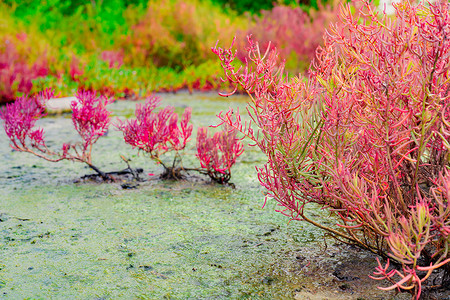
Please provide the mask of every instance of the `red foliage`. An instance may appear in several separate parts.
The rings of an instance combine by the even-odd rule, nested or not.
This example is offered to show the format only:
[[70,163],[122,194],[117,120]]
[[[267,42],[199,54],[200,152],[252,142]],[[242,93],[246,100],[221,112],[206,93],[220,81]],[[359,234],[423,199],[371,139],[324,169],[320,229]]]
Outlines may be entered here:
[[55,151],[48,148],[45,142],[44,131],[42,128],[35,128],[35,122],[45,115],[45,109],[47,101],[54,96],[52,90],[45,90],[32,97],[25,96],[17,98],[13,103],[7,104],[0,114],[0,118],[4,121],[4,129],[11,143],[11,147],[17,151],[28,152],[52,162],[56,162],[64,159],[83,162],[85,163],[105,179],[109,177],[92,164],[91,153],[93,145],[107,130],[110,123],[110,112],[106,109],[106,105],[110,102],[106,97],[96,97],[95,93],[90,92],[80,91],[75,95],[77,99],[72,102],[71,106],[73,111],[72,120],[76,130],[81,138],[82,142],[78,143],[64,143],[62,147],[61,151]]
[[[237,157],[243,153],[243,145],[236,137],[236,131],[228,126],[224,131],[217,132],[213,137],[208,137],[208,130],[204,127],[199,128],[197,138],[197,156],[200,161],[201,165],[206,171],[200,169],[184,168],[182,165],[180,151],[184,150],[189,139],[192,133],[193,125],[189,123],[191,116],[191,108],[187,107],[178,123],[178,115],[174,112],[174,108],[170,106],[165,107],[155,112],[161,101],[159,97],[153,96],[148,98],[144,105],[137,104],[135,113],[136,119],[131,119],[121,123],[117,126],[123,133],[125,142],[133,147],[143,151],[150,156],[150,158],[163,166],[165,170],[161,177],[165,179],[179,179],[183,177],[182,171],[196,171],[207,175],[213,180],[219,183],[224,184],[228,183],[231,177],[231,167],[235,164]],[[169,165],[162,160],[160,156],[168,152],[175,152],[172,165]]]
[[[91,165],[91,154],[92,146],[96,143],[100,136],[104,135],[107,131],[110,124],[110,113],[105,106],[112,102],[112,101],[103,96],[97,97],[95,92],[85,91],[79,90],[76,95],[77,100],[71,102],[72,115],[72,119],[75,130],[76,130],[83,141],[79,144],[64,144],[63,149],[64,158],[81,160]],[[80,157],[74,156],[69,153],[69,149],[73,149]]]
[[[385,279],[393,283],[388,289],[402,289],[419,298],[424,287],[449,287],[450,269],[449,237],[450,231],[450,87],[449,79],[450,53],[450,22],[449,3],[442,1],[435,4],[413,6],[407,2],[398,3],[395,18],[380,16],[369,4],[365,4],[356,15],[352,15],[350,7],[342,8],[341,24],[331,27],[307,81],[297,77],[288,78],[278,60],[278,52],[269,50],[262,56],[259,46],[250,40],[248,63],[244,68],[235,69],[232,63],[237,53],[229,49],[212,49],[219,57],[228,80],[246,90],[251,97],[247,110],[252,120],[249,124],[231,111],[218,116],[226,123],[244,133],[267,155],[268,163],[258,169],[259,180],[281,207],[280,211],[294,220],[306,221],[327,231],[331,236],[396,261],[400,266],[399,270],[391,271],[380,263],[376,271],[377,279]],[[308,208],[313,202],[330,212],[337,222],[335,227],[310,218]]]
[[207,52],[201,53],[195,43],[197,36],[198,38],[197,25],[198,19],[194,19],[196,10],[196,5],[180,0],[173,2],[164,1],[154,2],[149,2],[146,15],[140,22],[133,26],[131,34],[127,36],[124,46],[126,52],[131,52],[127,56],[127,64],[150,65],[152,64],[159,67],[179,67],[183,66],[188,62],[203,60],[203,55],[208,54]]
[[212,137],[208,137],[208,131],[207,127],[201,127],[198,129],[197,140],[197,153],[196,155],[200,162],[202,168],[206,169],[207,175],[213,180],[221,184],[229,182],[231,178],[231,168],[236,162],[236,160],[244,151],[243,145],[236,136],[237,132],[234,128],[227,126],[223,131],[216,132]]
[[46,152],[47,150],[43,136],[43,128],[34,128],[36,121],[45,115],[45,111],[46,101],[54,96],[52,90],[46,90],[30,98],[25,95],[25,96],[17,98],[15,102],[6,105],[0,112],[0,117],[4,122],[4,130],[11,142],[11,146],[14,150],[21,151],[28,151],[30,144],[31,148],[35,148],[40,152]]
[[[181,118],[180,122],[178,122],[178,116],[174,111],[173,107],[167,106],[158,112],[154,112],[160,103],[160,97],[153,96],[146,99],[145,105],[137,104],[135,113],[136,119],[131,119],[119,124],[118,127],[123,133],[125,142],[133,147],[143,151],[149,155],[151,159],[162,165],[166,171],[166,175],[170,177],[172,174],[176,179],[179,174],[174,174],[179,167],[177,163],[180,157],[178,152],[184,149],[192,133],[193,125],[189,123],[191,116],[191,107],[186,108]],[[174,162],[171,167],[166,165],[159,157],[169,151],[176,151]]]

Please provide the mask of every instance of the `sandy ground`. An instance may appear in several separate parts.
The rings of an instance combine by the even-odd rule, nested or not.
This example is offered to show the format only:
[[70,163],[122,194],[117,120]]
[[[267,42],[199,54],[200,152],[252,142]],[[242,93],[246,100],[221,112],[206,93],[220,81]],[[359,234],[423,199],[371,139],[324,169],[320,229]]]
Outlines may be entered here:
[[47,111],[50,113],[60,113],[68,111],[70,111],[70,105],[72,101],[76,100],[76,97],[65,97],[63,98],[54,98],[49,100],[47,106]]

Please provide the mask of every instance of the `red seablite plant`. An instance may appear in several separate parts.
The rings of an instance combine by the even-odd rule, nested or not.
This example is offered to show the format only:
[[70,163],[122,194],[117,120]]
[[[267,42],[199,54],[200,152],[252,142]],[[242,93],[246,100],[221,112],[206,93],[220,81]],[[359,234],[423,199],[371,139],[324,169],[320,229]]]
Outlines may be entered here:
[[[125,142],[133,147],[143,151],[149,155],[151,159],[162,165],[166,172],[160,177],[174,179],[179,179],[181,176],[180,172],[184,170],[181,164],[181,157],[179,152],[184,149],[192,133],[193,125],[189,123],[191,116],[191,107],[186,108],[178,125],[178,115],[174,112],[174,108],[170,106],[164,108],[157,112],[153,112],[157,108],[161,101],[160,97],[152,96],[146,99],[145,105],[137,104],[135,113],[136,119],[128,120],[119,124],[117,129],[122,130]],[[159,157],[169,151],[175,151],[175,156],[171,166],[164,163]]]
[[[341,10],[341,24],[331,27],[312,67],[307,81],[297,77],[289,78],[283,71],[283,65],[277,63],[277,52],[269,50],[262,56],[257,43],[250,42],[248,63],[237,70],[232,64],[237,54],[230,49],[212,48],[219,57],[227,79],[245,89],[251,97],[247,109],[252,121],[247,123],[231,111],[219,115],[222,121],[237,129],[253,141],[267,156],[268,162],[257,170],[259,180],[281,207],[280,212],[295,220],[305,221],[321,228],[338,240],[364,248],[388,259],[386,265],[379,264],[374,278],[392,282],[386,290],[395,289],[410,292],[417,300],[423,291],[450,286],[450,81],[450,23],[449,2],[413,6],[406,1],[396,5],[396,17],[379,16],[368,3],[364,4],[356,15],[352,15],[348,6]],[[335,227],[310,218],[307,207],[316,203],[338,219]],[[389,259],[397,264],[396,269],[389,269]]]
[[72,101],[71,105],[72,111],[72,120],[75,128],[82,140],[80,143],[72,144],[63,144],[63,158],[71,160],[78,160],[87,164],[100,175],[105,178],[106,174],[102,172],[92,164],[91,154],[93,145],[96,143],[100,136],[104,135],[108,130],[110,123],[110,113],[105,107],[113,101],[103,96],[97,97],[95,92],[79,90],[76,95],[77,101]]
[[48,148],[45,141],[43,128],[35,128],[35,122],[45,116],[45,108],[48,100],[54,97],[53,91],[49,90],[45,90],[32,97],[25,96],[17,98],[15,102],[6,105],[0,114],[0,118],[4,121],[4,128],[6,133],[10,140],[12,148],[18,151],[31,153],[41,158],[54,162],[64,160],[79,161],[85,163],[92,169],[98,173],[103,179],[110,179],[108,175],[100,170],[92,164],[92,159],[91,154],[93,145],[97,142],[98,138],[106,132],[110,123],[110,113],[105,106],[112,102],[103,96],[97,97],[95,92],[80,91],[75,95],[77,99],[70,104],[73,110],[72,119],[74,126],[82,141],[78,143],[64,143],[60,151],[55,151]]
[[206,169],[206,173],[213,181],[223,184],[228,183],[231,178],[231,168],[236,162],[236,160],[244,151],[243,145],[236,136],[237,132],[233,127],[225,126],[225,130],[217,132],[211,137],[208,136],[208,131],[207,127],[199,127],[197,135],[197,153],[196,155],[200,162],[202,168]]

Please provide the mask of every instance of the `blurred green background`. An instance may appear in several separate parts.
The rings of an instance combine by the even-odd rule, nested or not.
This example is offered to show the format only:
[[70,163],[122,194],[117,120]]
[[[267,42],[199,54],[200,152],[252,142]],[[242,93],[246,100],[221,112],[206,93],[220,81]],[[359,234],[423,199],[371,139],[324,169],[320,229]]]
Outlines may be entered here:
[[138,98],[155,91],[175,91],[180,89],[203,90],[226,88],[220,86],[221,66],[211,49],[219,39],[219,45],[228,47],[235,36],[239,60],[245,61],[246,36],[251,33],[253,38],[266,46],[271,41],[271,47],[277,47],[290,72],[305,72],[314,56],[316,48],[321,42],[324,31],[328,24],[336,20],[338,2],[322,3],[315,1],[302,1],[284,0],[274,3],[268,0],[257,1],[245,0],[169,0],[153,1],[134,0],[72,1],[50,0],[45,1],[33,0],[7,0],[0,3],[0,102],[8,102],[25,93],[33,93],[47,87],[53,88],[62,96],[70,95],[79,88],[94,90],[110,96],[128,98]]

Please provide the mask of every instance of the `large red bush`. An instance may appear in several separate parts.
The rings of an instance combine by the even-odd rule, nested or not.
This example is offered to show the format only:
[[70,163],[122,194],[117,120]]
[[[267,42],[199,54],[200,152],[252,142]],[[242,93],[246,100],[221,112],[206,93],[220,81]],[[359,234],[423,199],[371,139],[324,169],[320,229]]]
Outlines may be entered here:
[[[295,220],[306,221],[325,230],[336,239],[364,248],[388,259],[386,266],[379,263],[374,279],[387,279],[392,285],[387,288],[408,291],[418,298],[424,290],[450,286],[450,78],[450,16],[448,2],[412,5],[406,1],[397,5],[395,18],[380,15],[367,3],[356,14],[352,14],[350,7],[344,7],[340,17],[341,24],[331,27],[307,81],[297,77],[288,78],[279,64],[276,51],[268,51],[262,56],[259,46],[250,40],[249,65],[236,71],[232,63],[237,54],[231,50],[212,49],[220,58],[228,80],[244,88],[252,98],[247,108],[253,123],[245,123],[231,111],[220,115],[221,120],[238,129],[251,139],[267,156],[268,162],[258,169],[259,180],[281,207],[279,211]],[[314,219],[307,209],[313,204],[319,205],[336,218],[336,226],[331,226]],[[389,259],[395,261],[397,268],[389,269]]]

